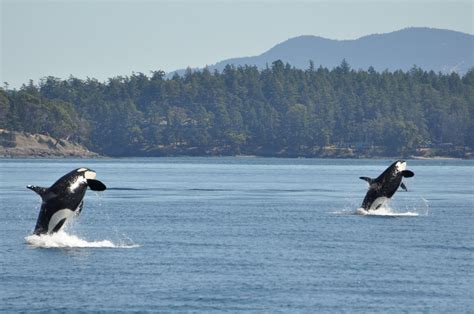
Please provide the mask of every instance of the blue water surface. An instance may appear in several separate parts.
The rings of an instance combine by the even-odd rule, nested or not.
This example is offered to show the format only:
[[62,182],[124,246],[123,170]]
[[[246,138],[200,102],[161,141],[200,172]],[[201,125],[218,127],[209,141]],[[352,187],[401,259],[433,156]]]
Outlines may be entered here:
[[[271,312],[474,312],[474,162],[458,160],[408,160],[408,168],[415,172],[415,177],[404,180],[410,192],[397,191],[390,205],[394,213],[410,213],[406,216],[363,216],[354,214],[365,194],[368,185],[359,176],[377,177],[393,160],[354,160],[237,158],[54,159],[0,159],[0,209],[2,225],[0,237],[0,310],[11,312],[59,311],[64,312],[92,311],[215,312],[253,311]],[[109,241],[113,247],[74,247],[42,248],[28,243],[26,239],[34,227],[40,206],[40,198],[25,187],[29,184],[49,186],[66,172],[79,167],[90,167],[109,188],[101,194],[88,190],[82,215],[67,229],[67,233],[89,243]]]

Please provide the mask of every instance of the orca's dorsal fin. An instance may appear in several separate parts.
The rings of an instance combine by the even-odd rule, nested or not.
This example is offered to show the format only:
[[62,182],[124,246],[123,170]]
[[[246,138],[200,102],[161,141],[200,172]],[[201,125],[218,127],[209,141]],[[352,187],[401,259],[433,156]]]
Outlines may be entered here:
[[415,175],[414,172],[413,172],[409,170],[405,170],[403,171],[402,172],[402,176],[407,178],[412,177]]
[[408,190],[405,184],[402,182],[400,186],[403,190],[408,191]]
[[28,185],[27,188],[32,190],[38,194],[39,196],[43,198],[47,193],[48,192],[48,188],[31,185]]
[[370,186],[373,182],[374,184],[375,179],[374,179],[367,177],[360,177],[360,179],[361,179],[368,182]]

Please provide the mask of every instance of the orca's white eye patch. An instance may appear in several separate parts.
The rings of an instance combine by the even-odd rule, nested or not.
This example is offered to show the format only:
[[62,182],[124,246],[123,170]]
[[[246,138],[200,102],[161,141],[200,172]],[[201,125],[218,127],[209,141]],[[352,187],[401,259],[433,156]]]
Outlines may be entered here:
[[93,171],[89,170],[85,172],[84,177],[87,179],[95,179],[96,177],[96,173]]
[[396,165],[397,171],[401,172],[402,171],[406,170],[406,162],[398,162]]

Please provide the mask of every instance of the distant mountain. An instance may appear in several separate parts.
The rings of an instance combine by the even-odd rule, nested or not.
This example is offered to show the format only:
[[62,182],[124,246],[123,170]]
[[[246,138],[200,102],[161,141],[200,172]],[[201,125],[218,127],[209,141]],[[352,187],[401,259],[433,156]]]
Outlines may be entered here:
[[[353,69],[367,69],[371,66],[378,71],[388,70],[393,71],[400,69],[406,71],[415,65],[424,70],[447,73],[454,71],[464,75],[474,64],[474,35],[448,30],[425,28],[408,28],[401,30],[384,34],[369,35],[355,40],[333,40],[315,36],[302,36],[289,39],[279,44],[260,55],[251,57],[236,58],[224,60],[207,67],[212,71],[217,70],[222,71],[228,63],[236,66],[249,65],[254,65],[262,69],[279,59],[297,68],[305,69],[309,67],[310,59],[314,62],[315,68],[320,66],[331,68],[338,66],[344,58]],[[175,73],[182,74],[186,70],[179,70]]]

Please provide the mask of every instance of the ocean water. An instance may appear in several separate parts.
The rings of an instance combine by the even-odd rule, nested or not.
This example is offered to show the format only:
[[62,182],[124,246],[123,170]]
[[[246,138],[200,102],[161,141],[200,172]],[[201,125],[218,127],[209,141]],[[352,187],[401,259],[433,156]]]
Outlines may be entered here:
[[[0,312],[85,312],[94,311],[175,312],[363,312],[474,312],[474,162],[457,160],[408,160],[408,168],[415,172],[415,178],[404,179],[409,191],[398,191],[388,206],[376,215],[358,215],[357,210],[367,190],[367,185],[359,176],[377,177],[393,160],[274,159],[268,158],[149,158],[145,159],[0,159]],[[24,187],[29,184],[48,186],[68,171],[80,167],[90,167],[109,188],[101,194],[88,190],[82,214],[63,231],[53,236],[31,236],[40,206],[39,196]]]

